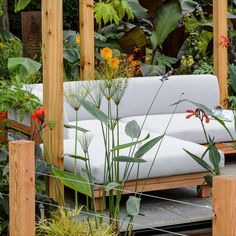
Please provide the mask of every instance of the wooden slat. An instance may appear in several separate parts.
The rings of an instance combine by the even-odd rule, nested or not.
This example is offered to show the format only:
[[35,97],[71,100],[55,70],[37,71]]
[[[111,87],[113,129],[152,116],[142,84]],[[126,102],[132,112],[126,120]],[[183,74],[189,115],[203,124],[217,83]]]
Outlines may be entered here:
[[233,143],[231,142],[227,143],[222,143],[216,144],[217,149],[222,151],[225,155],[230,154],[234,154],[236,153],[236,149],[235,149],[232,147]]
[[28,235],[32,236],[35,235],[35,173],[34,175],[35,169],[34,144],[34,142],[30,141],[23,141],[13,141],[9,143],[9,190],[10,224],[10,236],[18,236]]
[[80,24],[80,40],[81,38],[80,45],[80,79],[83,80],[92,80],[94,77],[94,14],[93,7],[94,1],[92,0],[80,0],[79,3],[80,15],[79,13],[80,19],[79,18]]
[[236,180],[236,176],[218,176],[213,178],[213,209],[216,215],[213,220],[213,236],[235,236],[236,234]]
[[228,59],[227,48],[219,44],[222,40],[222,36],[226,38],[228,34],[227,21],[227,0],[213,0],[213,21],[214,43],[214,72],[217,77],[218,77],[220,90],[220,102],[222,106],[227,107],[228,87],[227,76],[228,78]]
[[[143,188],[144,192],[160,190],[178,188],[183,187],[196,186],[200,185],[204,182],[204,178],[203,177],[208,174],[205,172],[201,172],[199,173],[187,174],[174,176],[162,177],[152,178],[145,181],[144,179],[138,181],[138,184],[137,191],[141,191],[143,187],[143,184],[146,182],[144,189]],[[130,194],[130,192],[134,192],[136,187],[136,181],[128,181],[124,188],[125,191],[121,194]],[[95,189],[94,192],[95,197],[102,197],[103,191],[102,189]],[[109,195],[109,193],[106,194]]]
[[[63,130],[64,124],[63,97],[63,27],[62,0],[42,0],[42,40],[43,62],[43,86],[44,104],[46,111],[46,119],[55,122],[56,125],[52,132],[52,145],[50,150],[50,133],[48,126],[44,129],[44,141],[45,147],[48,151],[52,150],[51,157],[53,160],[53,164],[62,169],[64,169],[64,165],[62,156],[63,154]],[[50,184],[49,193],[50,197],[56,200],[56,194],[53,182],[55,181],[50,180]],[[63,188],[61,184],[61,191],[63,194]]]

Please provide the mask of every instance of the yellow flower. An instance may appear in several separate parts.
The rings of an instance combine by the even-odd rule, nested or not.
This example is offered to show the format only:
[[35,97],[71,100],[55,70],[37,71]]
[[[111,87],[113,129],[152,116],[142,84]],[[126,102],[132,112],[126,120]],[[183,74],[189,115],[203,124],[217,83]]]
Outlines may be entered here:
[[80,36],[79,34],[76,38],[76,42],[79,46],[80,44]]
[[103,59],[108,61],[109,60],[112,58],[112,50],[111,49],[106,47],[107,48],[103,48],[100,53],[100,54]]
[[109,60],[108,59],[108,64],[111,69],[117,69],[119,67],[120,61],[118,58],[113,58]]
[[191,67],[193,65],[194,61],[192,56],[191,55],[187,57],[184,57],[183,55],[182,60],[183,61],[181,61],[183,66],[187,67]]

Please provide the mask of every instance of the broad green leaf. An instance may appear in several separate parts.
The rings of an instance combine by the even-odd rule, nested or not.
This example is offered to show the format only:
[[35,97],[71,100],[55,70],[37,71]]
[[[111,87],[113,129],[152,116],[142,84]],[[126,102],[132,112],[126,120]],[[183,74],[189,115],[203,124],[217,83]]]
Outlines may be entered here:
[[231,64],[229,64],[229,70],[230,80],[230,84],[232,89],[236,94],[236,74],[235,67]]
[[0,150],[0,162],[5,161],[6,161],[8,157],[8,153],[5,149],[1,149],[3,150]]
[[152,19],[154,19],[156,15],[157,10],[158,10],[165,0],[156,0],[152,1],[148,0],[150,1],[144,0],[138,0],[139,4],[143,7],[148,10],[147,12],[149,17]]
[[212,173],[212,169],[211,168],[206,161],[205,161],[201,158],[190,152],[184,149],[185,152],[189,155],[200,165],[209,172]]
[[190,0],[182,0],[181,3],[182,11],[182,15],[186,15],[190,13],[194,12],[199,5],[196,1]]
[[165,74],[165,67],[157,65],[155,65],[143,64],[145,63],[141,64],[141,70],[142,76],[158,76],[158,75],[160,76],[164,74]]
[[204,176],[204,178],[206,182],[209,187],[212,187],[213,186],[212,182],[213,184],[213,176],[211,175],[206,175],[208,176]]
[[0,28],[0,41],[3,41],[4,42],[9,40],[15,37],[15,36],[8,31],[2,28]]
[[64,124],[65,129],[66,128],[73,129],[80,131],[84,133],[88,132],[90,130],[87,130],[81,127],[73,125]]
[[139,214],[140,210],[140,206],[141,198],[138,198],[133,196],[129,196],[129,198],[127,202],[126,203],[126,207],[127,215],[133,217],[137,216]]
[[128,148],[135,145],[140,143],[144,141],[150,137],[150,134],[148,134],[144,139],[137,141],[124,144],[118,145],[116,146],[111,149],[113,151],[123,149]]
[[63,51],[63,55],[64,59],[65,59],[71,63],[79,63],[80,61],[80,56],[79,51],[75,48],[71,48],[73,49],[64,49]]
[[72,158],[84,161],[87,161],[89,159],[87,158],[82,156],[70,154],[65,153],[64,156],[68,156]]
[[133,50],[136,48],[145,48],[147,45],[147,37],[144,31],[144,30],[139,27],[135,27],[126,32],[125,33],[120,39],[119,42],[119,44],[123,50],[127,51],[128,50],[132,51]]
[[137,18],[141,18],[148,19],[147,10],[141,6],[137,0],[128,0],[128,2],[131,7],[133,12],[136,17]]
[[225,124],[223,120],[222,120],[218,117],[213,114],[211,116],[217,121],[225,128],[232,140],[233,142],[234,140],[234,139],[231,133],[228,128]]
[[106,114],[100,110],[92,103],[88,101],[84,100],[82,101],[80,101],[82,106],[95,118],[102,122],[106,124],[108,122],[108,118]]
[[121,162],[134,163],[142,163],[146,162],[146,160],[139,158],[132,157],[126,156],[116,156],[118,157],[113,157],[112,160],[115,161]]
[[220,175],[220,164],[219,166],[221,158],[220,154],[213,141],[209,136],[209,158],[215,169],[216,175]]
[[16,0],[15,3],[15,11],[19,11],[24,9],[31,1],[32,0]]
[[105,191],[108,192],[112,190],[113,189],[117,189],[120,185],[121,184],[114,182],[110,182],[112,183],[108,183],[106,186]]
[[24,76],[31,75],[37,73],[40,69],[42,65],[39,63],[29,58],[18,57],[16,58],[9,58],[8,61],[8,69],[10,74],[13,75],[19,74],[20,76]]
[[90,197],[92,197],[91,188],[90,186],[91,184],[88,179],[85,178],[79,175],[75,175],[72,173],[58,169],[54,167],[52,169],[53,174],[58,177],[61,182],[66,186],[74,190]]
[[182,11],[181,6],[179,0],[170,0],[165,2],[164,2],[161,6],[157,11],[155,20],[154,21],[154,29],[150,38],[151,43],[153,49],[156,49],[158,45],[162,45],[162,44],[167,37],[169,33],[173,31],[175,28],[178,22],[182,17]]
[[212,111],[206,106],[200,103],[195,102],[189,99],[182,99],[177,102],[171,105],[172,107],[172,105],[176,105],[184,102],[188,102],[196,106],[196,108],[198,108],[202,110],[207,114],[210,115],[214,115]]
[[131,120],[133,121],[128,122],[125,127],[125,132],[127,135],[133,139],[137,138],[138,139],[140,135],[141,131],[139,126],[137,122],[135,120]]
[[155,138],[154,138],[147,142],[139,148],[136,152],[134,156],[136,158],[140,158],[142,156],[154,147],[164,136],[165,135],[160,135],[162,136],[159,136]]

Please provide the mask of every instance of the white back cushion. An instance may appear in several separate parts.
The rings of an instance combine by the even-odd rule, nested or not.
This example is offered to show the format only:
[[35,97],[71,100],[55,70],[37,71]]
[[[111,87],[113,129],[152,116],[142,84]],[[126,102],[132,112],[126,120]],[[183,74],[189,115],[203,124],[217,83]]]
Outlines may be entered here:
[[[150,114],[169,114],[173,112],[175,106],[169,106],[178,101],[182,93],[184,93],[181,99],[189,99],[195,102],[201,103],[205,105],[211,109],[219,104],[219,90],[217,77],[212,75],[180,75],[168,77],[170,78],[165,81],[151,109]],[[147,112],[153,100],[155,95],[162,84],[160,75],[159,77],[143,77],[133,78],[129,79],[128,86],[120,105],[120,110],[119,112],[121,117],[125,117],[139,115],[145,115]],[[184,112],[188,109],[196,108],[189,103],[180,103],[175,113],[180,113]]]
[[[184,99],[189,99],[195,102],[202,103],[211,109],[215,107],[219,104],[219,89],[217,77],[212,75],[176,75],[168,78],[164,83],[160,90],[160,91],[151,108],[150,115],[161,114],[171,114],[175,108],[171,105],[179,100],[179,98]],[[157,76],[153,77],[137,77],[128,79],[128,86],[119,106],[119,112],[120,118],[141,115],[146,115],[155,95],[162,84],[162,76]],[[66,119],[70,122],[75,120],[75,110],[64,100],[64,107]],[[182,113],[189,109],[195,109],[194,105],[185,102],[178,105],[176,113]],[[82,106],[78,112],[79,120],[83,120],[94,119]],[[79,81],[74,82],[64,82],[64,90],[72,88],[78,83],[89,83],[86,81]],[[107,102],[105,98],[102,99],[101,110],[107,114]],[[42,91],[43,87],[41,83],[34,86],[34,90]],[[115,117],[114,106],[116,106],[112,103],[113,116]],[[96,81],[91,82],[96,84]]]

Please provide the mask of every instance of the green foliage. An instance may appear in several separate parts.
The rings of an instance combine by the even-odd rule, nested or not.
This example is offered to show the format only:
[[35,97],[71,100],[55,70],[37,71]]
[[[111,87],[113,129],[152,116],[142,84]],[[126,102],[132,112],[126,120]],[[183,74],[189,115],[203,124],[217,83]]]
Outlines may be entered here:
[[19,11],[24,9],[31,1],[32,0],[15,0],[15,11]]
[[9,189],[8,180],[8,164],[7,166],[8,160],[8,153],[5,147],[4,147],[0,144],[0,188],[0,235],[2,235],[7,234],[8,228],[9,209],[9,205],[8,201],[9,201],[8,197],[2,194],[8,194],[8,187]]
[[134,217],[138,215],[140,211],[140,206],[141,198],[136,197],[132,196],[129,196],[129,198],[127,202],[126,203],[126,207],[127,215],[130,217]]
[[111,226],[104,224],[99,224],[97,227],[95,220],[92,218],[85,217],[82,211],[81,213],[82,208],[72,211],[67,211],[60,209],[59,211],[51,213],[51,218],[37,224],[36,229],[36,236],[63,236],[67,235],[74,236],[85,236],[89,235],[98,236],[102,235],[105,236],[116,236],[117,234],[113,232]]
[[29,58],[15,57],[13,58],[9,58],[8,61],[8,69],[10,78],[20,81],[22,83],[34,83],[37,79],[38,76],[39,78],[39,72],[41,68],[42,65],[39,63]]
[[8,33],[5,31],[0,31],[0,80],[3,79],[9,79],[10,77],[7,64],[8,62],[8,58],[15,57],[21,57],[22,55],[22,44],[20,40],[10,34],[6,34]]
[[128,20],[133,19],[133,13],[131,8],[127,0],[107,0],[109,1],[104,1],[95,3],[94,10],[96,22],[99,24],[102,22],[105,24],[114,22],[118,25],[121,20],[127,15],[128,19]]
[[135,120],[131,120],[133,121],[128,122],[125,127],[125,131],[126,135],[132,138],[132,139],[136,138],[138,139],[140,135],[141,131],[141,130],[138,124]]
[[162,44],[170,32],[174,30],[176,26],[178,21],[180,20],[182,16],[182,12],[180,2],[177,0],[170,0],[163,4],[158,10],[156,14],[156,17],[154,21],[154,28],[150,39],[153,50],[157,48],[157,46],[162,45]]
[[200,62],[198,66],[195,70],[194,68],[193,74],[214,74],[213,67],[213,65],[206,62],[202,62],[201,64]]
[[171,67],[173,63],[174,64],[177,60],[175,58],[169,57],[162,54],[157,54],[156,57],[157,64],[160,66],[164,66]]
[[142,163],[146,162],[146,160],[139,158],[134,157],[133,159],[133,157],[125,156],[115,156],[117,157],[113,157],[112,160],[116,162],[120,162],[131,163]]
[[81,193],[86,195],[87,196],[92,197],[91,189],[89,180],[81,176],[72,174],[72,173],[65,171],[63,171],[54,167],[53,167],[52,171],[55,176],[59,177],[61,182],[66,186]]
[[2,16],[3,12],[2,8],[3,4],[3,0],[0,0],[0,16]]

